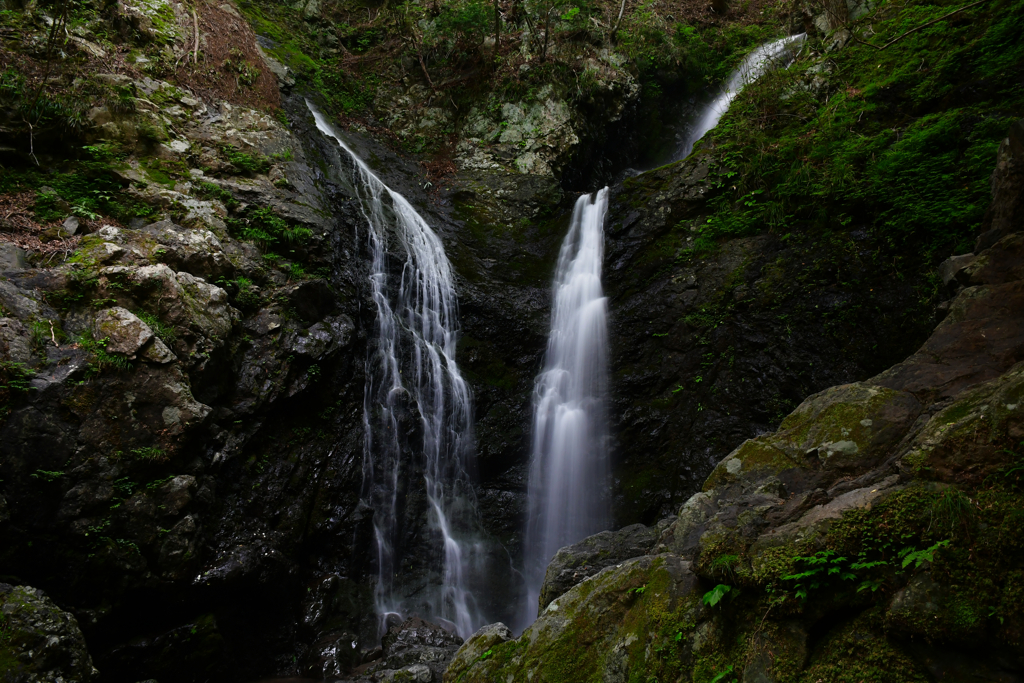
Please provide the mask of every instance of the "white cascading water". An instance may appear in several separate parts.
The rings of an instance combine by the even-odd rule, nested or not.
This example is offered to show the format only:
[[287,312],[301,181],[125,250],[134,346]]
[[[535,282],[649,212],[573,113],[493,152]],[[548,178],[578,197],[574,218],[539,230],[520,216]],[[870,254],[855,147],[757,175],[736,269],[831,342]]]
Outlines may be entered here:
[[533,442],[528,492],[529,516],[524,549],[525,559],[526,600],[522,607],[521,627],[528,625],[537,616],[538,600],[546,566],[558,549],[605,529],[611,521],[607,504],[609,435],[606,410],[608,346],[607,335],[607,300],[603,294],[601,279],[603,255],[603,225],[608,202],[608,187],[595,193],[581,196],[575,204],[568,233],[561,247],[554,283],[551,327],[543,372],[536,379],[534,394]]
[[[377,309],[378,337],[369,352],[364,399],[365,440],[362,499],[372,508],[378,558],[378,580],[374,596],[382,630],[388,615],[406,616],[410,613],[452,623],[461,637],[468,638],[482,623],[467,585],[474,546],[461,540],[455,528],[475,514],[475,501],[466,471],[472,452],[471,395],[455,361],[457,334],[457,302],[451,266],[439,238],[403,196],[387,187],[333,130],[324,117],[307,102],[320,132],[333,139],[351,156],[358,174],[357,193],[367,223],[372,260],[370,280],[372,297]],[[415,483],[399,481],[410,464],[402,462],[402,415],[414,411],[419,415],[422,438],[424,492],[429,506],[430,523],[443,547],[442,585],[436,591],[419,591],[415,597],[403,595],[402,586],[396,580],[400,559],[396,550],[400,530],[399,489]],[[396,293],[389,280],[387,246],[392,235],[406,255]]]
[[716,126],[742,88],[758,79],[770,69],[787,67],[796,57],[796,52],[806,39],[806,34],[801,33],[764,44],[747,56],[737,69],[733,71],[719,95],[702,110],[693,127],[680,147],[675,159],[683,159],[691,153],[695,144],[710,130]]

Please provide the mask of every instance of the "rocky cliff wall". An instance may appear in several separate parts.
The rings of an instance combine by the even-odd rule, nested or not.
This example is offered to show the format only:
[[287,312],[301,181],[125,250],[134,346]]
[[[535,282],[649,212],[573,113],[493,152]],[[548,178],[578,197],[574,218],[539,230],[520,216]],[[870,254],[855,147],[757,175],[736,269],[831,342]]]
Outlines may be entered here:
[[[539,619],[517,639],[490,625],[462,646],[445,675],[445,681],[535,680],[543,681],[722,680],[763,681],[907,681],[1018,680],[1024,671],[1020,594],[1021,438],[1024,432],[1020,409],[1024,331],[1020,305],[1022,224],[1000,223],[999,233],[980,239],[975,253],[953,257],[944,266],[945,279],[959,290],[942,322],[915,354],[868,380],[829,388],[804,400],[775,430],[745,441],[716,467],[701,490],[655,528],[634,527],[599,535],[562,550],[548,569]],[[1002,145],[992,183],[994,217],[1013,210],[1024,188],[1017,174],[1019,134],[1016,127]]]

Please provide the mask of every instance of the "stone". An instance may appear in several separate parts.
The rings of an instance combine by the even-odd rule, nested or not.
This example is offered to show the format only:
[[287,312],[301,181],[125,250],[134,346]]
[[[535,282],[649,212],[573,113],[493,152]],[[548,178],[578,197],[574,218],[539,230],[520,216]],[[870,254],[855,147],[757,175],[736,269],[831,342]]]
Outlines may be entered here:
[[961,272],[975,261],[977,257],[975,254],[964,254],[960,255],[951,256],[941,263],[938,268],[939,275],[942,280],[944,285],[948,285],[956,279]]
[[0,308],[17,319],[25,321],[42,317],[44,312],[39,302],[29,291],[20,289],[10,281],[0,279]]
[[348,632],[328,634],[318,639],[309,650],[303,665],[303,675],[320,680],[328,680],[346,675],[360,664],[361,656],[358,637]]
[[347,316],[327,317],[324,321],[315,324],[303,332],[297,333],[290,343],[290,347],[295,353],[306,356],[314,360],[320,360],[331,355],[349,344],[355,329],[354,323]]
[[[159,244],[155,253],[156,259],[176,270],[183,270],[204,278],[233,277],[235,269],[214,233],[207,229],[186,228],[167,220],[144,226],[143,232],[154,237]],[[182,203],[190,212],[185,218],[209,225],[217,223],[223,226],[221,218],[228,213],[219,202],[208,202],[196,200],[186,200]]]
[[106,352],[121,354],[131,359],[135,359],[137,352],[155,336],[152,329],[144,322],[134,314],[121,306],[103,310],[96,314],[92,327],[94,338],[98,340],[107,339],[105,348]]
[[513,633],[505,624],[498,622],[493,624],[486,625],[477,630],[459,649],[445,673],[443,679],[444,683],[455,683],[463,673],[495,646],[513,639]]
[[5,664],[4,680],[14,683],[41,683],[88,682],[100,675],[92,661],[75,617],[63,611],[40,590],[27,586],[16,586],[0,583],[0,614],[3,618],[4,637],[0,641],[0,661]]
[[267,54],[261,46],[256,45],[268,68],[276,77],[280,88],[286,92],[292,88],[296,82],[294,75],[291,69],[273,57]]
[[18,320],[11,318],[0,318],[0,358],[19,363],[29,363],[32,357],[31,344],[31,335],[28,329]]
[[397,670],[420,664],[427,668],[431,675],[427,680],[441,681],[444,672],[463,642],[461,638],[439,626],[417,617],[413,617],[388,629],[382,640],[383,662],[380,666],[386,670]]
[[867,383],[912,393],[923,402],[932,402],[954,396],[972,385],[998,377],[1024,356],[1024,318],[1018,314],[1024,307],[1024,280],[999,284],[968,287],[959,293],[951,305],[948,314],[918,351],[902,362],[870,379]]
[[170,516],[178,515],[192,500],[194,491],[196,487],[196,478],[190,475],[179,475],[157,489],[156,493],[162,509],[162,514]]
[[[696,592],[697,582],[689,563],[673,554],[639,557],[608,567],[574,587],[550,605],[518,639],[492,645],[493,656],[477,658],[455,676],[450,674],[445,680],[451,683],[491,683],[498,681],[590,680],[625,683],[634,671],[642,671],[661,680],[674,680],[678,673],[660,672],[655,648],[676,647],[676,642],[657,633],[658,623],[691,623],[698,631],[708,616]],[[688,628],[679,636],[691,643],[695,634]],[[642,646],[630,647],[642,639]]]
[[183,29],[179,27],[175,18],[175,6],[168,0],[121,0],[118,4],[120,12],[145,39],[161,42],[173,41],[183,36]]
[[577,543],[560,549],[548,565],[540,592],[538,606],[540,613],[554,600],[579,583],[607,567],[632,558],[650,554],[662,534],[657,528],[636,524],[614,532],[606,531],[588,537]]
[[869,509],[886,499],[890,495],[903,488],[896,485],[899,479],[899,475],[891,475],[876,485],[853,490],[842,494],[825,504],[815,506],[796,521],[781,525],[763,534],[751,545],[750,554],[754,559],[752,563],[754,571],[758,571],[758,559],[766,549],[783,545],[808,542],[818,538],[826,531],[831,522],[841,517],[845,512],[860,509]]
[[154,336],[151,344],[144,349],[140,355],[141,359],[149,362],[163,365],[169,363],[173,362],[178,359],[160,338]]
[[987,285],[998,285],[1024,279],[1024,234],[1014,233],[1001,238],[996,244],[982,252],[962,269],[959,274],[968,286]]
[[29,267],[27,259],[27,252],[14,244],[6,242],[0,242],[0,272],[25,269]]
[[849,472],[879,461],[901,438],[924,408],[914,394],[865,383],[854,383],[830,388],[809,397],[784,419],[777,432],[748,440],[723,460],[710,475],[704,488],[708,490],[729,482],[740,481],[752,485],[787,471],[796,469],[838,473]]
[[78,231],[80,224],[78,217],[74,216],[70,216],[65,219],[62,225],[62,231],[65,236],[74,236]]
[[913,476],[927,470],[929,479],[962,485],[982,485],[986,478],[1005,465],[1005,453],[1000,445],[1001,438],[1012,444],[1024,438],[1024,362],[1016,364],[1001,376],[973,387],[963,392],[954,400],[937,411],[915,435],[906,452],[902,454],[897,464],[900,470],[908,476]]

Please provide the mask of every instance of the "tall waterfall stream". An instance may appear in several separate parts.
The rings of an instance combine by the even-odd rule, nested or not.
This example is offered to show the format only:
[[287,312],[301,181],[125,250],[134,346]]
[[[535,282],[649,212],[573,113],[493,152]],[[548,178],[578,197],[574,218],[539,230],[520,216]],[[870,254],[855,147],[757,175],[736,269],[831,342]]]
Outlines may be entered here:
[[526,599],[521,609],[523,627],[535,618],[546,566],[558,549],[604,529],[611,522],[606,497],[609,476],[608,449],[609,435],[606,408],[608,348],[607,301],[603,294],[601,280],[604,235],[603,226],[610,191],[606,188],[580,197],[575,204],[568,233],[561,247],[554,281],[551,325],[544,370],[537,378],[534,393],[533,440],[528,495],[529,515],[525,548]]
[[[362,499],[372,508],[378,567],[375,601],[383,633],[389,616],[413,614],[451,623],[464,639],[483,623],[468,585],[474,549],[466,534],[475,521],[475,499],[466,469],[473,454],[471,395],[455,361],[458,321],[452,269],[439,238],[406,198],[386,186],[337,134],[319,112],[309,105],[320,132],[333,139],[352,157],[359,178],[355,188],[366,224],[372,258],[370,284],[377,315],[377,338],[369,352],[364,399],[365,436]],[[440,572],[440,585],[407,593],[400,572],[403,499],[413,493],[400,491],[416,485],[410,479],[410,461],[423,460],[423,493],[428,501],[431,531],[443,562]],[[397,284],[389,271],[388,240],[396,240],[406,258]],[[403,432],[418,414],[421,443],[404,443]]]

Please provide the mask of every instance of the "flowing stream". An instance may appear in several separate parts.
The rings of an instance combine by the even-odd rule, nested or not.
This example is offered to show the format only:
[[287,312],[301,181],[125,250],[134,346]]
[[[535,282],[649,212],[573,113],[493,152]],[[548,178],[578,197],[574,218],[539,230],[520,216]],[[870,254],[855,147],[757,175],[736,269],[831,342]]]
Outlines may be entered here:
[[716,126],[742,88],[758,79],[771,69],[788,67],[794,60],[797,52],[806,39],[806,34],[801,33],[783,38],[760,46],[746,57],[738,68],[734,70],[718,95],[701,110],[691,129],[677,151],[674,160],[683,159],[691,153],[695,144],[710,130]]
[[575,204],[568,233],[561,247],[554,281],[551,323],[544,370],[535,381],[532,455],[528,491],[529,517],[524,547],[525,559],[526,601],[521,607],[522,628],[536,618],[539,594],[547,565],[558,549],[607,528],[611,521],[607,503],[609,468],[607,453],[609,436],[606,411],[608,346],[607,301],[602,291],[603,225],[608,202],[608,187],[595,193],[581,196]]
[[[450,622],[464,639],[483,623],[468,585],[475,548],[469,531],[475,521],[475,500],[466,470],[473,453],[470,392],[455,361],[458,321],[452,269],[439,238],[405,198],[385,185],[346,144],[319,112],[307,102],[320,132],[335,140],[354,162],[357,176],[356,191],[366,224],[372,257],[370,285],[377,316],[378,336],[368,351],[364,404],[365,440],[362,499],[373,511],[378,567],[375,599],[382,632],[389,616],[414,614],[437,621]],[[403,540],[409,536],[408,506],[424,497],[436,565],[429,579],[404,586]],[[388,268],[397,250],[405,254],[399,277]],[[417,487],[414,461],[422,464],[422,485]]]

